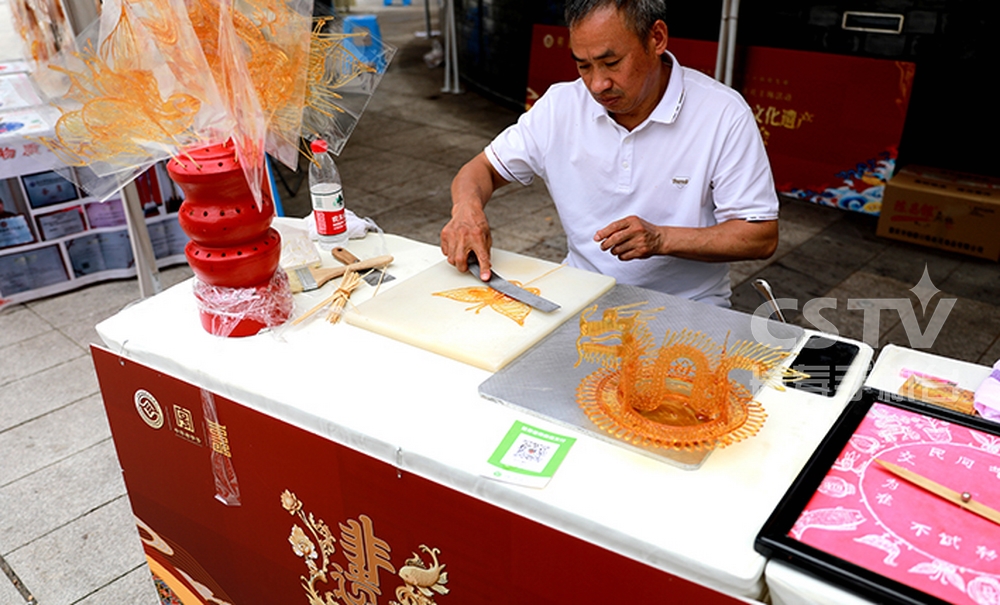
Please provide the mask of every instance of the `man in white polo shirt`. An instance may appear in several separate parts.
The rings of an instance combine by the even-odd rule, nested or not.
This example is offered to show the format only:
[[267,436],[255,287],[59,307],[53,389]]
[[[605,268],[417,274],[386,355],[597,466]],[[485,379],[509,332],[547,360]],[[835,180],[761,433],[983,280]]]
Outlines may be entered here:
[[566,18],[570,33],[570,47],[581,78],[573,82],[553,85],[532,108],[461,169],[452,183],[453,217],[441,232],[441,247],[449,262],[465,272],[470,252],[479,258],[482,279],[489,278],[491,237],[484,207],[496,189],[514,181],[528,185],[537,174],[546,182],[567,235],[569,265],[613,276],[621,283],[640,286],[722,306],[729,306],[730,287],[727,261],[768,258],[778,245],[778,202],[767,158],[751,109],[735,91],[694,70],[682,67],[668,51],[664,0],[566,0]]

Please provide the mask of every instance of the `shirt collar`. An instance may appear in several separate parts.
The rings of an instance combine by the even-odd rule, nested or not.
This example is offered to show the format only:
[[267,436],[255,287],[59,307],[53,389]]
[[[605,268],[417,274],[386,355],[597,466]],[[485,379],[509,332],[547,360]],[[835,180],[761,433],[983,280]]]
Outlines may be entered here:
[[[684,100],[684,86],[682,70],[681,66],[672,53],[664,51],[671,65],[671,70],[667,87],[660,101],[646,120],[669,124],[674,122],[679,114]],[[605,109],[590,95],[588,91],[590,113],[593,120],[602,117],[610,118]]]
[[649,117],[648,120],[670,124],[676,120],[681,110],[684,101],[685,95],[682,67],[676,59],[669,51],[665,51],[671,65],[671,70],[668,85],[663,96]]

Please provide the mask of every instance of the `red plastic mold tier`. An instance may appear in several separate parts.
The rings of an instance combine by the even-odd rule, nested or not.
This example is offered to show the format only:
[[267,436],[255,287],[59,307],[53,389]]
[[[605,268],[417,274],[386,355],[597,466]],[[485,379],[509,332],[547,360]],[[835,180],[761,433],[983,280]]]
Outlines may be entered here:
[[[186,195],[179,211],[179,225],[192,240],[186,246],[185,255],[198,280],[213,288],[199,290],[198,298],[202,324],[210,333],[228,336],[243,336],[255,334],[265,327],[276,325],[286,321],[292,305],[273,298],[290,296],[272,283],[280,261],[281,241],[278,232],[270,227],[274,214],[274,205],[267,187],[263,187],[262,205],[258,209],[232,145],[216,144],[193,150],[168,162],[168,173]],[[242,299],[240,315],[234,318],[228,300]],[[259,298],[259,305],[268,311],[258,314],[255,301]],[[247,306],[244,294],[251,294],[252,303]],[[228,292],[243,289],[248,292]]]

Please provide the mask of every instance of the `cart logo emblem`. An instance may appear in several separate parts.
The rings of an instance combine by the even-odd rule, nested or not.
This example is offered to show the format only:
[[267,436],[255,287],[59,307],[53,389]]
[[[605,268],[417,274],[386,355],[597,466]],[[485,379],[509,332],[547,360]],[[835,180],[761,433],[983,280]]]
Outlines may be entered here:
[[134,397],[134,401],[136,409],[140,416],[147,425],[154,429],[160,429],[164,423],[164,415],[160,405],[152,394],[147,391],[140,389],[135,392]]
[[169,419],[171,422],[171,426],[175,435],[191,443],[199,446],[203,446],[203,439],[200,437],[196,428],[196,421],[192,411],[179,405],[173,403],[173,415]]
[[191,411],[175,404],[174,407],[175,420],[178,428],[185,431],[194,432],[195,430],[194,420]]

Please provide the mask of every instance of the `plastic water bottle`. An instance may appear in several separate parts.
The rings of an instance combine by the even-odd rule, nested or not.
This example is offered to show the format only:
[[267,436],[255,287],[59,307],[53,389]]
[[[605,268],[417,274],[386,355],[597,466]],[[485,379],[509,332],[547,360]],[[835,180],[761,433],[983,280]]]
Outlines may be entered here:
[[309,183],[313,212],[316,223],[319,244],[322,249],[328,250],[346,242],[348,238],[343,190],[340,176],[332,157],[328,152],[328,145],[325,140],[317,139],[311,143],[310,148],[317,162],[309,166]]

